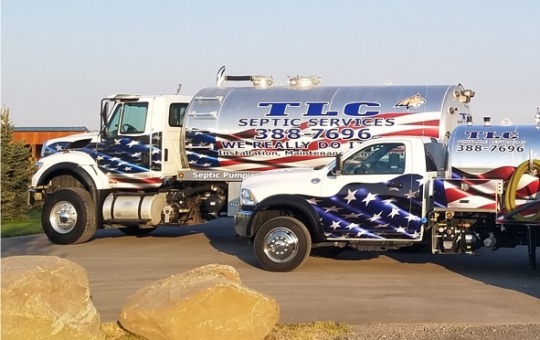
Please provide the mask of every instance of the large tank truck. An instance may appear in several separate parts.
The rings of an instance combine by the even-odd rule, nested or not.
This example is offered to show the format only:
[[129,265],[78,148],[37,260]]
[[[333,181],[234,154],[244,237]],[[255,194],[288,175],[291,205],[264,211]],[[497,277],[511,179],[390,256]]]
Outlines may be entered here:
[[[469,101],[475,93],[459,85],[377,86],[319,86],[319,77],[290,77],[288,86],[273,86],[271,76],[226,76],[222,67],[217,77],[217,86],[203,89],[189,99],[184,96],[151,96],[117,95],[102,99],[102,126],[96,140],[91,137],[84,147],[51,154],[37,162],[37,171],[32,180],[31,200],[43,200],[42,226],[50,241],[59,244],[81,243],[90,240],[98,228],[119,228],[127,234],[145,234],[160,226],[198,224],[220,216],[234,216],[240,205],[239,192],[242,179],[265,170],[325,164],[337,155],[373,138],[394,135],[415,135],[446,140],[454,128],[470,119]],[[228,87],[223,84],[232,81],[251,81],[253,86]]]
[[530,266],[536,267],[536,247],[540,245],[538,234],[540,227],[540,125],[496,126],[486,125],[460,125],[453,130],[447,143],[423,137],[390,136],[370,140],[324,166],[270,171],[244,179],[241,190],[241,209],[236,215],[235,229],[239,235],[252,239],[255,254],[262,268],[274,271],[287,271],[295,269],[305,261],[313,247],[350,247],[360,250],[382,251],[430,244],[433,254],[477,253],[482,246],[495,250],[502,247],[528,246]]

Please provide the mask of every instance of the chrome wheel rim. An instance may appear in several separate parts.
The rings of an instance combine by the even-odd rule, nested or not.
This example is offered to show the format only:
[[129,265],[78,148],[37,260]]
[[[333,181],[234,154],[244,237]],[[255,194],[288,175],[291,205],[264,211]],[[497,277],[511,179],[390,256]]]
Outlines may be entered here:
[[55,231],[61,234],[66,234],[70,232],[74,229],[77,222],[77,212],[75,207],[70,202],[66,201],[58,201],[52,208],[50,213],[49,220],[50,224]]
[[279,263],[287,262],[294,258],[298,252],[299,241],[297,237],[290,229],[278,227],[271,230],[264,238],[264,252],[268,258],[274,262]]

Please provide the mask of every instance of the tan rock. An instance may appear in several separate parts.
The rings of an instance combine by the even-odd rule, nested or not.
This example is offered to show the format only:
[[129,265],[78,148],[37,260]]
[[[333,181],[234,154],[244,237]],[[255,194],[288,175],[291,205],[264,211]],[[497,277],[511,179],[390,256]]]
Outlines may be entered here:
[[151,340],[204,339],[236,340],[241,339],[262,339],[268,335],[279,319],[279,306],[274,299],[242,285],[237,272],[233,267],[222,265],[208,265],[160,280],[140,290],[128,298],[121,311],[119,319],[122,326],[132,332]]
[[2,259],[1,306],[1,322],[2,326],[1,335],[2,340],[39,339],[105,339],[100,329],[100,318],[91,300],[88,279],[85,269],[73,262],[53,256],[17,256]]

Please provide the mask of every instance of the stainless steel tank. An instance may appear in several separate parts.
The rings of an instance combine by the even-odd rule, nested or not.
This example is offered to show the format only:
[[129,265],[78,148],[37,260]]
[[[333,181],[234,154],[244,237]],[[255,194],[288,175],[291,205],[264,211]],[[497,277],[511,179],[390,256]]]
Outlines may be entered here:
[[183,142],[190,167],[196,169],[242,171],[257,171],[284,167],[309,166],[321,163],[321,158],[332,157],[353,147],[358,143],[377,136],[394,135],[415,135],[445,138],[458,125],[465,122],[470,113],[469,104],[472,91],[453,85],[421,85],[417,86],[338,86],[242,87],[229,88],[223,87],[206,88],[196,94],[189,106],[184,125],[185,131]]

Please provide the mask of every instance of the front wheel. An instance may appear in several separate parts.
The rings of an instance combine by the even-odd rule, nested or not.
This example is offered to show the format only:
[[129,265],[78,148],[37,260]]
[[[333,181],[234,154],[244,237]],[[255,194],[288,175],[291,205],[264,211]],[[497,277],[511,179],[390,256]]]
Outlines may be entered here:
[[303,223],[296,219],[288,216],[279,216],[271,219],[264,223],[257,232],[254,239],[254,249],[255,255],[259,263],[264,269],[272,271],[281,272],[291,271],[298,267],[306,260],[310,253],[311,249],[311,237],[307,229]]
[[57,244],[73,244],[86,242],[94,236],[97,228],[93,203],[90,194],[85,190],[81,188],[63,188],[54,192],[46,198],[42,209],[41,218],[42,226],[46,235],[51,242]]

